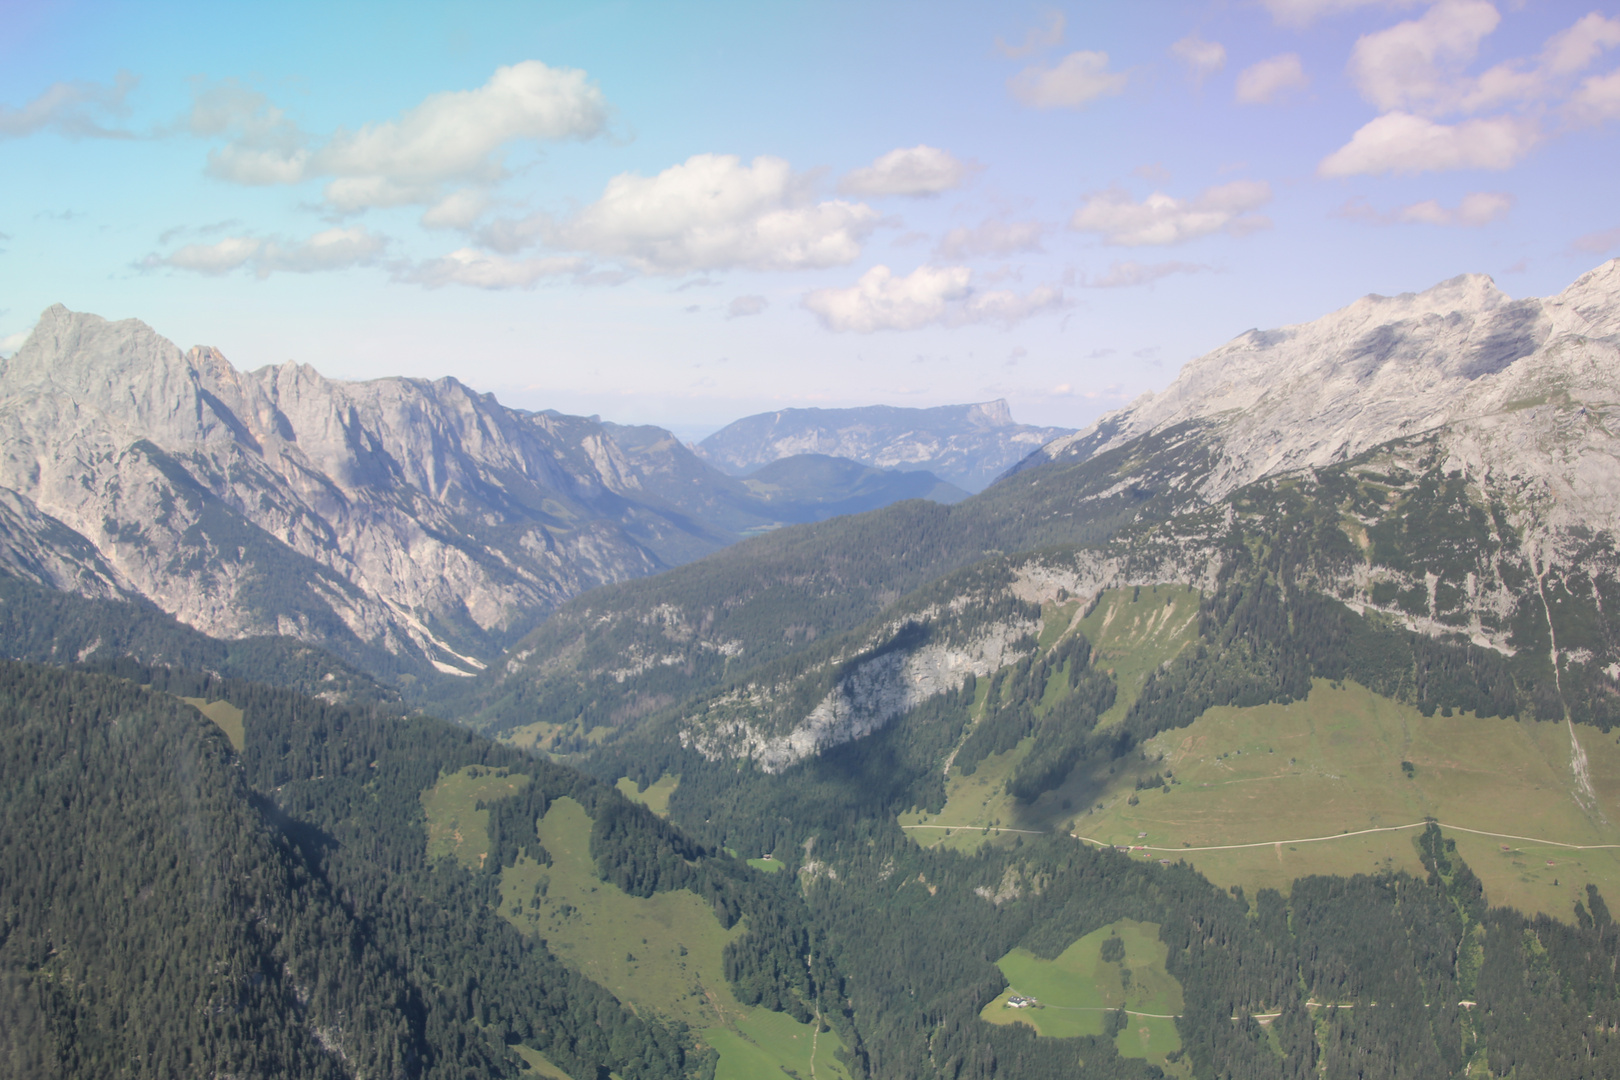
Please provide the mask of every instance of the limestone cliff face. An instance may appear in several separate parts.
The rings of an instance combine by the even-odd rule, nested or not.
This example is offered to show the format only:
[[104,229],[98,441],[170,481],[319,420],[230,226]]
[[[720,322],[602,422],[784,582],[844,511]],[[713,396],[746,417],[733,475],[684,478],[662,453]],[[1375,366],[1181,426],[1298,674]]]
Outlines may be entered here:
[[1210,503],[1261,477],[1336,464],[1383,443],[1438,432],[1460,467],[1493,485],[1516,489],[1525,501],[1522,524],[1534,529],[1620,530],[1620,409],[1620,260],[1611,260],[1549,299],[1512,300],[1483,275],[1463,275],[1418,294],[1367,297],[1311,323],[1248,333],[1187,365],[1170,387],[1105,416],[1089,429],[1051,442],[1019,469],[1051,461],[1084,459],[1150,433],[1194,420],[1212,423],[1219,461],[1203,483],[1201,494]]
[[[723,481],[675,441],[625,454],[605,424],[577,417],[511,410],[451,379],[339,382],[297,363],[240,373],[212,348],[181,350],[138,321],[111,322],[57,306],[45,312],[29,341],[0,368],[0,560],[25,578],[90,595],[141,595],[214,637],[280,633],[330,645],[375,668],[409,671],[428,664],[448,672],[474,671],[559,602],[595,584],[642,575],[719,547],[737,535],[725,526],[693,525],[690,489],[668,495],[659,473],[700,471]],[[739,530],[762,520],[732,509]]]

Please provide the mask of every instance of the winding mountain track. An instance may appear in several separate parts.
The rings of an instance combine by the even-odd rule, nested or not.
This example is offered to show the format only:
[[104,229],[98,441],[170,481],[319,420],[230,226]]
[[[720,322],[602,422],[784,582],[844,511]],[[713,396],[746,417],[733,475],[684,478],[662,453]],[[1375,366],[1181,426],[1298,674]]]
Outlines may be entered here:
[[[1402,831],[1426,827],[1430,822],[1425,820],[1405,825],[1373,828],[1325,836],[1222,845],[1167,847],[1144,845],[1118,845],[1072,833],[1073,838],[1101,847],[1127,846],[1131,850],[1180,853],[1260,848],[1286,844],[1294,845],[1345,839],[1369,834]],[[1620,849],[1620,844],[1575,844],[1540,838],[1478,830],[1434,821],[1441,829],[1501,839],[1508,839],[1575,850]]]

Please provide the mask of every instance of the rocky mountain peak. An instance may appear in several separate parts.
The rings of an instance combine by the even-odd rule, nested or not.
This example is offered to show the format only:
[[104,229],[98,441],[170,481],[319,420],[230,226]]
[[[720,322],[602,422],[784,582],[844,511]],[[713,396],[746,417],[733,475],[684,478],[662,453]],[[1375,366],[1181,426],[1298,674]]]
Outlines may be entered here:
[[1579,381],[1591,383],[1590,365],[1607,366],[1606,354],[1572,352],[1554,345],[1571,333],[1587,340],[1612,336],[1620,323],[1620,262],[1610,262],[1578,280],[1556,298],[1514,300],[1485,275],[1460,275],[1422,292],[1389,297],[1372,295],[1314,321],[1268,331],[1252,330],[1185,366],[1171,386],[1104,417],[1089,430],[1048,445],[1030,462],[1094,454],[1152,432],[1194,420],[1216,425],[1222,462],[1211,474],[1204,494],[1211,499],[1268,474],[1335,463],[1371,447],[1500,409],[1532,392],[1508,391],[1532,378],[1544,381],[1550,371],[1584,372]]

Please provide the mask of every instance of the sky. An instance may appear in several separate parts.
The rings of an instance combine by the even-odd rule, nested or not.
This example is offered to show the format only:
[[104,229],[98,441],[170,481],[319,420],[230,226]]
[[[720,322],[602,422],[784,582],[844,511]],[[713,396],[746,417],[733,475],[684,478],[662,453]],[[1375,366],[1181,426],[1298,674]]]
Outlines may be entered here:
[[1019,421],[1076,427],[1170,381],[1182,364],[1248,330],[1309,321],[1367,294],[1415,291],[1462,273],[1489,273],[1510,296],[1551,295],[1620,250],[1620,0],[1151,0],[1141,3],[749,2],[179,4],[0,0],[0,357],[15,351],[48,305],[143,321],[181,346],[213,344],[242,370],[296,360],[337,379],[452,376],[511,405],[662,425],[694,440],[743,415],[786,407],[928,406],[1006,398]]

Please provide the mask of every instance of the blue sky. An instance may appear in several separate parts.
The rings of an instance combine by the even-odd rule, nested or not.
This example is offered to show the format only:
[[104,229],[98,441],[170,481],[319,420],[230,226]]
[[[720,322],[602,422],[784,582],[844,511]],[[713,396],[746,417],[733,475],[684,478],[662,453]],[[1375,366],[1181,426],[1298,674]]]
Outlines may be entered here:
[[1417,290],[1462,272],[1488,273],[1512,296],[1549,295],[1620,249],[1620,2],[1511,3],[1500,0],[1252,0],[1044,5],[922,3],[276,4],[4,3],[0,18],[0,354],[12,351],[48,304],[145,321],[181,345],[214,344],[243,369],[294,359],[341,378],[452,375],[511,404],[662,424],[694,437],[747,413],[791,405],[932,405],[1007,397],[1020,420],[1077,426],[1171,379],[1181,364],[1246,330],[1313,319],[1364,294]]

